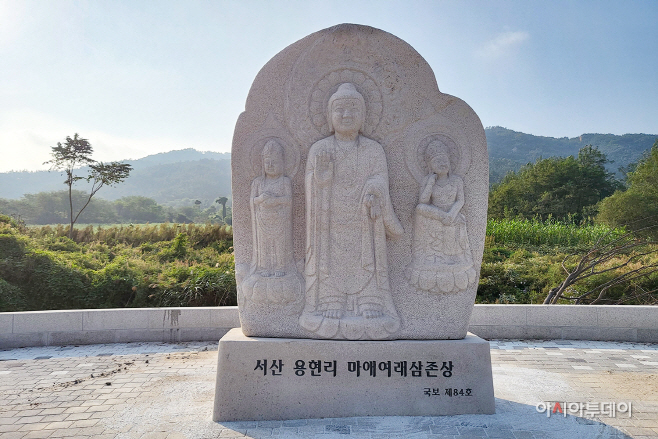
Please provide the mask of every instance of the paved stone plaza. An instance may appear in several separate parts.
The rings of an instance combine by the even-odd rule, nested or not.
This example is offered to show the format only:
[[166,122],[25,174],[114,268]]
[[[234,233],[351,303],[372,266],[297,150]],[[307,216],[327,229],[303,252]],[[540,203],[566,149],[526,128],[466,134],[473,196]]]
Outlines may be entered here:
[[[272,437],[289,438],[483,438],[641,438],[658,437],[658,345],[652,344],[557,340],[553,341],[491,341],[491,348],[497,413],[493,415],[464,415],[448,417],[388,417],[216,423],[211,422],[217,354],[217,343],[183,343],[179,344],[141,343],[26,348],[0,351],[0,439],[74,437],[155,439],[247,437],[257,439]],[[544,410],[548,403],[550,416]]]

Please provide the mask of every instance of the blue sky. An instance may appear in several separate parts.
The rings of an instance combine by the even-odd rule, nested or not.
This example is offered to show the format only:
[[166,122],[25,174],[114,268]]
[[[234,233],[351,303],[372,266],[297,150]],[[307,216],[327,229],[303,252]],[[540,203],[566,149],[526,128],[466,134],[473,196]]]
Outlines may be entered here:
[[439,1],[338,1],[154,1],[127,0],[65,1],[0,0],[0,171],[45,169],[41,163],[49,159],[50,147],[76,132],[91,141],[99,160],[137,159],[149,154],[191,147],[201,150],[229,152],[233,129],[256,73],[276,53],[312,32],[344,22],[364,24],[386,30],[411,44],[432,65],[441,91],[462,98],[476,111],[485,127],[497,125],[532,134],[557,137],[574,137],[584,133],[658,133],[658,1]]

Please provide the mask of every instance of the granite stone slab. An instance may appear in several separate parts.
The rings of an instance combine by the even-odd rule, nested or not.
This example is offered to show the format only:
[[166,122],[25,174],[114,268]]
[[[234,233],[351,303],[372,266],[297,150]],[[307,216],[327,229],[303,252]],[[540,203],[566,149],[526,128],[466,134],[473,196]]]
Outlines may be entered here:
[[464,414],[493,414],[495,410],[489,343],[471,334],[461,340],[340,341],[326,340],[247,337],[237,328],[231,330],[220,340],[217,373],[217,384],[213,420],[218,421],[253,421],[356,416],[430,416]]
[[32,311],[34,312],[14,313],[13,333],[31,333],[68,330],[71,331],[79,331],[83,329],[82,312],[61,313],[57,311]]

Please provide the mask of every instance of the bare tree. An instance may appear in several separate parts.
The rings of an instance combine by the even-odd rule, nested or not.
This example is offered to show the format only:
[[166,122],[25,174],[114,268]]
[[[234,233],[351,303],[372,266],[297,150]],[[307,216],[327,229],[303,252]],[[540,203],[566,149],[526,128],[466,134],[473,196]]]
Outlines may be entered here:
[[[584,254],[573,253],[566,255],[561,264],[566,274],[566,278],[556,287],[550,290],[543,304],[556,304],[561,298],[577,304],[622,304],[631,300],[645,304],[658,304],[658,298],[655,294],[657,290],[646,290],[636,282],[646,278],[658,270],[658,262],[644,264],[640,261],[646,256],[658,252],[658,247],[654,241],[641,236],[655,227],[651,226],[634,232],[625,233],[615,238],[611,232],[603,236]],[[605,274],[606,273],[619,273],[611,279],[595,286],[584,293],[575,292],[572,287],[577,283],[593,276]],[[607,297],[614,287],[624,287],[625,291],[621,298],[611,299]]]
[[[73,234],[73,227],[82,212],[89,204],[93,196],[105,185],[112,186],[126,179],[132,169],[130,165],[118,162],[103,163],[92,159],[93,149],[88,140],[82,138],[76,133],[73,138],[67,137],[64,144],[58,142],[57,147],[51,147],[53,159],[44,163],[52,165],[50,170],[59,170],[64,172],[66,176],[64,183],[68,186],[70,220],[69,239]],[[72,197],[72,187],[77,181],[85,179],[92,184],[88,197],[84,205],[80,208],[75,216]],[[87,177],[73,174],[75,170],[83,166],[89,166]]]

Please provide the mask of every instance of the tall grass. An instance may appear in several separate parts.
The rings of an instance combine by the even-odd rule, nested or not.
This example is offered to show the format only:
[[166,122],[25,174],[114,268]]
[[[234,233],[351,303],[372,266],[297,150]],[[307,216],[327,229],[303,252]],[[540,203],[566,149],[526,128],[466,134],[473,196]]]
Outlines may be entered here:
[[551,246],[568,247],[591,246],[600,239],[614,239],[625,233],[624,229],[619,228],[615,229],[602,225],[580,225],[555,221],[543,221],[531,219],[489,219],[487,225],[487,246],[510,245]]
[[[205,246],[213,242],[222,241],[232,241],[232,230],[231,226],[215,224],[190,224],[162,223],[161,224],[121,225],[108,227],[88,225],[84,227],[74,229],[72,239],[77,243],[103,242],[110,245],[121,244],[136,246],[146,243],[153,243],[173,240],[177,236],[182,233],[186,234],[190,243],[195,246]],[[39,238],[51,237],[50,238],[68,237],[68,226],[60,225],[53,226],[29,227],[28,232],[32,237]]]

